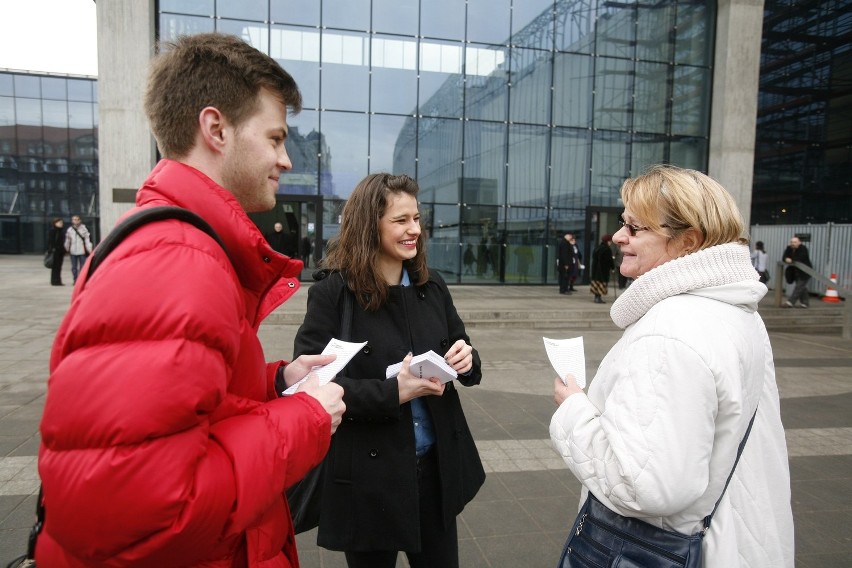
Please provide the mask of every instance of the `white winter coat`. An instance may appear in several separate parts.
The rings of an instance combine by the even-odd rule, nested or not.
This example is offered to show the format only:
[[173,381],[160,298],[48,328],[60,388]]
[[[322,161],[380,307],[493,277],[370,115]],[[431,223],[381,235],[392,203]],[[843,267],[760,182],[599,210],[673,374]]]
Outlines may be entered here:
[[74,225],[69,226],[66,232],[65,249],[72,255],[85,255],[92,252],[92,244],[90,238],[90,234],[86,226],[82,223],[75,227]]
[[613,305],[610,316],[626,332],[603,360],[586,394],[576,394],[565,400],[553,416],[550,427],[551,442],[583,485],[581,504],[589,490],[612,510],[682,534],[699,532],[703,518],[712,511],[734,463],[737,448],[757,406],[757,417],[734,476],[715,514],[703,546],[704,568],[792,567],[795,561],[788,461],[770,342],[756,306],[767,290],[752,267],[747,246],[732,243],[709,248],[668,262],[639,277]]

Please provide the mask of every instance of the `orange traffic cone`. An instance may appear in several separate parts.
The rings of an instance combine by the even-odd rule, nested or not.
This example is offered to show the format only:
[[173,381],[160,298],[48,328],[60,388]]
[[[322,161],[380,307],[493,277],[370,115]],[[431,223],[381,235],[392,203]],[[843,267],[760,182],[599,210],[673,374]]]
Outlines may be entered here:
[[[822,297],[822,301],[827,302],[835,303],[839,303],[840,299],[836,290],[829,286],[826,291],[825,295]],[[832,273],[830,279],[835,285],[837,282],[836,273]]]

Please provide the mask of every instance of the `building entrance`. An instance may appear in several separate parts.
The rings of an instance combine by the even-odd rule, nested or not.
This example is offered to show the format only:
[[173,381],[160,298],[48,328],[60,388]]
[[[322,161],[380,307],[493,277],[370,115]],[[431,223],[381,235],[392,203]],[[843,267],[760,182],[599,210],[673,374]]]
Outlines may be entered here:
[[276,207],[269,212],[253,213],[249,215],[273,247],[280,252],[294,258],[302,259],[306,268],[302,278],[313,271],[322,255],[322,244],[323,240],[321,219],[322,207],[322,196],[288,195],[276,195]]

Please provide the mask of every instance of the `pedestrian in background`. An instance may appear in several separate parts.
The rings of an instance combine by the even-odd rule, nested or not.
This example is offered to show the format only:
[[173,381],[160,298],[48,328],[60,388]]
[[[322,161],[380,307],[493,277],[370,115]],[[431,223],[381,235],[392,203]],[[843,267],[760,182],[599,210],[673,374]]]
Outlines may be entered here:
[[89,231],[78,214],[72,217],[72,223],[66,232],[64,247],[66,251],[70,254],[73,282],[76,283],[80,271],[86,259],[92,250],[92,245]]
[[[480,356],[472,346],[448,289],[438,272],[428,268],[417,202],[418,184],[406,175],[372,174],[363,179],[349,197],[343,209],[339,234],[331,242],[316,283],[309,288],[306,316],[294,340],[294,355],[321,353],[330,339],[347,335],[349,341],[369,343],[352,359],[336,381],[344,388],[347,411],[323,466],[321,514],[317,539],[318,546],[344,552],[349,568],[394,568],[399,551],[404,551],[412,568],[458,568],[457,516],[475,495],[486,477],[461,405],[456,385],[473,386],[481,382]],[[409,369],[410,357],[432,350],[458,373],[458,378],[443,384],[436,378],[414,376]],[[386,367],[403,361],[398,377],[386,379]],[[345,303],[352,305],[350,329],[342,329]]]
[[[77,288],[53,344],[38,463],[47,518],[36,544],[36,564],[52,568],[96,566],[292,568],[299,565],[294,533],[284,492],[321,461],[343,413],[342,390],[337,384],[322,385],[311,367],[330,363],[335,357],[317,355],[267,362],[256,330],[267,316],[297,291],[302,263],[276,254],[246,213],[273,209],[281,173],[292,168],[285,146],[288,107],[298,112],[302,99],[295,82],[273,59],[232,35],[202,32],[159,47],[150,69],[144,107],[162,158],[136,193],[136,212],[156,206],[182,207],[203,218],[221,238],[224,248],[206,233],[176,218],[147,224],[132,232],[104,261],[93,278]],[[276,393],[310,375],[296,395],[279,398]]]
[[56,286],[60,286],[64,285],[61,277],[61,271],[65,254],[65,237],[64,222],[62,218],[53,218],[52,225],[48,239],[48,251],[53,254],[53,264],[51,268],[51,285]]
[[770,276],[767,266],[767,254],[764,248],[764,243],[758,240],[755,244],[755,248],[751,255],[751,261],[753,266],[758,273],[760,278],[760,282],[765,284],[769,282]]
[[[581,503],[594,499],[611,512],[685,535],[698,534],[722,495],[702,542],[704,568],[757,567],[793,567],[794,543],[789,467],[771,344],[758,310],[758,302],[767,292],[751,265],[743,221],[733,198],[722,186],[701,172],[659,165],[622,184],[623,226],[612,238],[625,253],[621,271],[635,280],[610,308],[613,321],[626,331],[602,361],[585,395],[570,375],[554,380],[554,397],[559,406],[550,423],[551,441],[582,486]],[[561,566],[607,566],[612,557],[589,545],[587,564],[566,549]],[[661,566],[626,555],[620,561],[629,566]],[[595,530],[592,521],[576,528],[577,534]],[[745,447],[734,470],[739,445],[745,439]],[[723,489],[733,469],[732,483]]]
[[612,236],[606,233],[601,239],[600,243],[594,250],[592,254],[591,279],[590,291],[594,296],[594,303],[602,304],[606,302],[601,298],[608,294],[608,283],[615,265],[610,244],[612,240]]
[[557,252],[557,265],[559,289],[559,294],[570,294],[575,290],[573,285],[580,272],[580,256],[573,233],[566,233],[558,243]]
[[[808,284],[810,279],[810,275],[794,266],[788,266],[785,270],[785,277],[788,284],[794,284],[793,289],[783,305],[786,307],[792,307],[809,308],[809,301]],[[783,256],[783,261],[787,264],[798,262],[808,267],[812,267],[807,247],[803,244],[798,236],[794,236],[789,240],[789,245],[785,250]]]

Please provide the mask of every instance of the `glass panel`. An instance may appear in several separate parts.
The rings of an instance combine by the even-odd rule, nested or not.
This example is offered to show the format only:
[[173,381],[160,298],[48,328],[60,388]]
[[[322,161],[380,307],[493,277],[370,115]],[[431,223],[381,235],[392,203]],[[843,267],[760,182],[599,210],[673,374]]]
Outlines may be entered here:
[[[0,96],[0,126],[14,126],[16,122],[15,119],[15,99],[12,97],[6,97]],[[13,131],[10,136],[14,137]]]
[[510,121],[540,124],[550,124],[551,86],[551,52],[517,48],[512,48],[511,53],[511,84],[510,109]]
[[41,97],[39,76],[34,76],[14,75],[15,91],[15,96],[19,97],[34,98],[39,98]]
[[503,122],[507,120],[508,84],[507,62],[505,63],[507,48],[497,48],[469,45],[465,53],[466,59],[465,105],[467,118],[498,121]]
[[176,15],[162,13],[160,19],[160,42],[174,41],[178,36],[185,35],[191,35],[214,31],[215,20],[209,17],[180,16]]
[[666,155],[667,139],[662,136],[648,136],[634,135],[631,147],[631,166],[629,176],[635,176],[640,174],[647,168],[652,165],[666,162]]
[[419,0],[372,0],[372,25],[374,31],[391,33],[395,34],[416,36],[418,32],[419,14]]
[[320,9],[321,3],[317,1],[306,2],[303,0],[270,0],[270,17],[273,23],[302,24],[300,25],[320,26]]
[[356,185],[367,173],[368,159],[367,142],[368,144],[367,115],[325,111],[322,115],[321,126],[323,136],[328,149],[324,150],[320,184],[321,195],[334,196],[343,199],[347,198]]
[[421,41],[420,50],[419,114],[426,116],[439,117],[462,117],[463,105],[462,55],[463,51],[463,43],[456,43],[429,41]]
[[315,256],[324,257],[330,240],[339,234],[340,217],[345,201],[324,199],[323,202],[322,232],[322,244],[321,253],[314,252]]
[[267,24],[263,23],[247,22],[225,19],[218,19],[216,25],[216,31],[235,35],[262,52],[267,53],[269,46],[269,29]]
[[307,109],[314,108],[319,108],[319,86],[320,32],[287,26],[271,26],[270,33],[270,54],[297,82],[303,98],[303,107]]
[[462,202],[466,204],[478,204],[499,205],[504,203],[506,162],[506,128],[505,124],[470,121],[466,121],[464,139],[464,173]]
[[426,247],[430,269],[438,269],[447,280],[454,282],[458,280],[460,262],[458,230],[459,232],[459,209],[457,205],[442,205],[425,202],[421,200],[419,206],[421,217],[421,226],[427,241]]
[[464,40],[465,28],[465,0],[428,0],[421,3],[420,12],[421,16],[421,36],[428,37],[460,40]]
[[42,109],[43,123],[45,127],[50,127],[67,129],[68,125],[69,115],[66,101],[42,100]]
[[216,0],[216,16],[222,18],[231,18],[260,21],[265,22],[268,18],[268,0]]
[[96,85],[96,81],[89,80],[67,79],[68,100],[74,101],[93,102],[97,99],[93,95],[92,89],[93,85]]
[[370,26],[370,0],[322,0],[322,27],[339,28],[368,31]]
[[599,132],[594,134],[592,157],[591,181],[589,205],[608,206],[615,207],[620,205],[620,198],[619,191],[622,183],[630,174],[630,145],[629,135],[625,133],[607,133]]
[[512,207],[508,211],[506,226],[505,247],[505,283],[540,283],[544,282],[543,273],[546,251],[545,246],[545,230],[547,223],[547,210],[543,208]]
[[413,119],[400,116],[372,115],[370,127],[370,155],[369,172],[376,172],[382,171],[397,174],[405,174],[413,178],[416,178],[416,164],[413,153],[409,152],[415,146],[415,131],[406,127]]
[[561,1],[557,5],[555,26],[556,32],[555,42],[557,50],[579,53],[592,53],[594,48],[596,21],[598,15],[597,8],[597,0],[577,0],[567,5]]
[[[462,133],[463,121],[424,117],[419,120],[418,139],[419,156],[418,165],[418,181],[421,190],[420,195],[422,200],[447,203],[458,203],[461,177]],[[409,123],[406,127],[407,132],[412,129],[413,124]]]
[[592,57],[586,55],[564,54],[556,53],[555,58],[554,72],[553,111],[553,123],[557,125],[585,127],[591,127],[592,88],[593,84],[592,77],[593,61]]
[[319,133],[319,113],[315,111],[305,110],[297,115],[288,117],[289,134],[286,143],[287,151],[293,165],[293,169],[281,175],[278,193],[310,195],[317,195],[319,190],[319,181],[317,175],[320,153],[324,162],[329,161],[328,152],[325,152],[325,145],[323,137]]
[[707,140],[700,138],[683,138],[673,140],[670,144],[670,163],[686,168],[694,169],[706,172],[708,155]]
[[676,66],[674,70],[674,85],[672,107],[672,119],[671,133],[677,135],[709,136],[709,131],[710,100],[712,84],[712,73],[711,69],[682,66]]
[[321,108],[326,109],[368,111],[369,79],[368,54],[368,35],[347,34],[323,30],[322,36],[321,93]]
[[632,94],[634,69],[632,61],[599,57],[595,74],[594,123],[595,129],[610,129],[624,131],[630,130],[633,105]]
[[65,100],[67,99],[66,86],[66,81],[64,78],[50,77],[41,77],[42,99]]
[[668,91],[670,83],[669,66],[665,64],[636,62],[636,77],[634,91],[635,111],[633,117],[633,130],[641,132],[664,133],[668,131],[668,111],[669,96]]
[[14,82],[13,75],[2,73],[0,73],[0,96],[14,96]]
[[549,131],[548,127],[538,126],[509,125],[508,181],[508,190],[507,203],[511,205],[531,205],[542,206],[546,205],[548,138]]
[[374,36],[372,40],[371,58],[372,70],[371,100],[370,111],[414,115],[417,110],[417,45],[415,40],[402,40],[390,37]]
[[634,58],[634,48],[636,37],[636,8],[627,2],[617,3],[603,2],[600,16],[597,21],[597,26],[595,36],[597,54],[601,55],[626,58]]
[[93,107],[92,103],[73,102],[68,102],[68,123],[70,128],[75,129],[91,129],[93,126]]
[[510,17],[511,11],[510,0],[467,0],[467,41],[504,45],[508,45],[510,37]]
[[712,65],[714,44],[715,3],[711,2],[704,3],[700,2],[693,3],[679,2],[677,10],[677,20],[675,54],[675,61],[680,64],[687,64],[707,66]]
[[499,216],[500,208],[496,206],[467,205],[462,208],[462,229],[463,241],[472,245],[472,257],[466,251],[462,252],[463,264],[465,255],[470,262],[464,269],[465,276],[469,272],[476,272],[464,280],[474,282],[495,281],[499,279],[499,255],[498,232],[501,225]]
[[553,45],[554,31],[553,0],[514,0],[512,8],[512,45],[524,47],[530,47],[550,50]]
[[35,126],[42,126],[41,102],[39,99],[21,98],[16,98],[16,117],[18,125]]
[[210,15],[211,17],[214,13],[214,0],[160,0],[159,5],[160,12],[175,12],[187,14]]
[[551,143],[551,175],[550,206],[557,207],[584,207],[586,203],[586,189],[587,185],[591,147],[590,132],[585,130],[554,128]]
[[638,11],[636,59],[644,60],[668,62],[672,59],[675,9],[673,2],[669,4],[660,3],[649,6],[643,4]]

